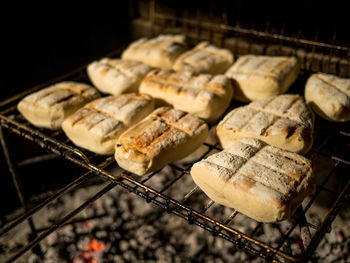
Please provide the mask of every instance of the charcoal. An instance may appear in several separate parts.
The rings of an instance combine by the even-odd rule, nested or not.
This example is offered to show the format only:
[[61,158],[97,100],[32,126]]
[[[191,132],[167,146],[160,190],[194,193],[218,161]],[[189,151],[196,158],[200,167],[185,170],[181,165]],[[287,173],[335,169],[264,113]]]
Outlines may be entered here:
[[[265,262],[263,258],[255,257],[235,248],[233,244],[223,239],[172,215],[167,214],[163,209],[154,206],[120,188],[116,187],[88,207],[74,219],[49,236],[40,243],[44,254],[43,262],[72,262],[77,263],[95,261],[99,262],[249,262],[256,263]],[[293,220],[287,220],[274,224],[264,224],[260,225],[255,221],[239,214],[228,223],[244,233],[254,233],[253,237],[275,247],[279,244],[283,236],[287,234],[293,224]],[[347,262],[350,248],[349,241],[349,229],[338,222],[329,234],[325,235],[314,256],[320,262]],[[84,189],[82,193],[78,190],[67,199],[63,198],[57,204],[44,208],[40,216],[55,219],[71,210],[81,200],[88,198],[88,192],[94,193],[99,186],[95,185]],[[296,226],[282,246],[282,250],[293,255],[298,255],[303,252],[302,243],[300,236],[299,226]],[[208,210],[207,214],[214,218],[228,218],[233,210],[215,203]],[[320,211],[310,209],[307,218],[308,222],[315,225],[320,225],[322,218]],[[6,245],[16,252],[24,242],[14,241],[14,237]],[[38,255],[26,253],[24,262],[41,262]],[[203,208],[208,201],[205,196],[198,196],[203,202]],[[161,179],[153,179],[158,184],[164,184]],[[185,179],[180,183],[190,184],[191,180]],[[186,191],[194,186],[184,186]],[[175,189],[178,196],[181,189]],[[172,195],[171,189],[167,194]],[[311,228],[312,234],[316,231]]]
[[128,250],[129,247],[129,243],[127,241],[123,240],[121,242],[120,240],[119,246],[121,251],[123,251],[123,252]]

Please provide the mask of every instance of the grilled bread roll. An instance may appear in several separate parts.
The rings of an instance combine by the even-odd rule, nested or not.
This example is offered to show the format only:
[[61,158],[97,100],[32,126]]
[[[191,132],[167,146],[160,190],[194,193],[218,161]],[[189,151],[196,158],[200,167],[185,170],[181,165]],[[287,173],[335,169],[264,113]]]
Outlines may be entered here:
[[114,95],[118,95],[125,92],[137,92],[140,83],[145,76],[151,69],[148,65],[142,63],[142,62],[117,59],[104,58],[98,61],[95,61],[88,65],[87,70],[88,75],[91,81],[95,87],[104,93],[106,93]]
[[233,90],[230,82],[225,75],[216,75],[216,76],[205,74],[196,75],[188,71],[179,71],[155,69],[148,74],[142,82],[140,86],[140,92],[148,94],[158,100],[158,102],[164,102],[173,106],[178,109],[183,110],[196,115],[208,121],[212,121],[219,118],[229,105],[233,94]]
[[181,71],[186,70],[196,73],[222,74],[226,71],[233,62],[234,58],[232,53],[227,49],[219,48],[205,41],[200,43],[195,47],[179,56],[173,65],[173,69]]
[[94,152],[101,154],[113,154],[114,152],[116,140],[127,128],[146,117],[154,108],[154,104],[153,100],[150,96],[143,94],[138,94],[130,93],[117,96],[110,96],[101,98],[93,101],[67,118],[62,124],[62,127],[67,136],[77,145]]
[[142,121],[131,127],[119,137],[116,145],[115,158],[120,167],[138,175],[143,175],[149,172],[155,171],[172,162],[184,157],[199,147],[206,138],[208,133],[208,128],[205,122],[190,114],[183,111],[166,107],[162,107],[157,109]]
[[243,137],[252,137],[257,138],[271,145],[295,152],[304,154],[309,150],[312,145],[313,139],[314,115],[300,95],[286,94],[271,97],[267,99],[253,102],[245,106],[239,107],[229,112],[219,124],[216,129],[217,136],[223,148],[229,147],[233,142],[238,140]]
[[60,128],[62,123],[65,118],[90,101],[99,97],[100,96],[96,89],[95,89],[89,85],[76,82],[67,81],[61,82],[40,90],[25,97],[19,102],[18,109],[25,118],[31,123],[36,126],[55,130]]
[[294,57],[278,57],[266,56],[246,55],[241,57],[227,70],[226,75],[230,78],[234,79],[237,83],[237,88],[234,96],[237,100],[244,101],[257,100],[264,99],[268,97],[286,92],[289,87],[297,78],[300,68],[297,59]]
[[150,39],[142,38],[130,44],[128,48],[122,53],[121,58],[124,60],[133,60],[140,61],[152,67],[155,67],[171,69],[176,58],[185,51],[187,50],[186,40],[184,35],[158,35],[160,36]]
[[266,145],[260,140],[253,138],[242,138],[223,151],[214,154],[203,160],[194,164],[191,170],[192,177],[196,184],[213,200],[218,203],[231,207],[248,216],[258,221],[265,222],[273,222],[289,218],[307,195],[311,193],[314,189],[312,168],[311,161],[302,156],[295,153],[289,152],[276,147]]
[[307,81],[305,88],[305,96],[306,100],[315,112],[322,117],[328,120],[342,122],[350,120],[350,79],[340,78],[334,75],[327,74],[323,73],[316,73],[311,76]]

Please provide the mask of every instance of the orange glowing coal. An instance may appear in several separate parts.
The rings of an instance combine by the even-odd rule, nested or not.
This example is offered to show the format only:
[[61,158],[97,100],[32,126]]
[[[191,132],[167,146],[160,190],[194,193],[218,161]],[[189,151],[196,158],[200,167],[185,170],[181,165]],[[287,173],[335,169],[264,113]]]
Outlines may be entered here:
[[93,239],[89,242],[88,246],[88,250],[93,251],[99,251],[104,250],[106,246],[104,242],[96,240],[97,239]]

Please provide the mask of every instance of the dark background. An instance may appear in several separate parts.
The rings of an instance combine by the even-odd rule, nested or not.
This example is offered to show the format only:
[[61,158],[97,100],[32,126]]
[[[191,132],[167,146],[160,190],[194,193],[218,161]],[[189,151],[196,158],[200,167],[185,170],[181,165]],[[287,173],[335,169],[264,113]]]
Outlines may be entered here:
[[109,6],[93,5],[84,4],[84,7],[74,7],[70,5],[58,4],[50,4],[50,6],[39,6],[35,8],[33,6],[3,7],[1,12],[5,15],[1,19],[1,37],[3,46],[2,53],[2,66],[0,82],[1,91],[0,96],[1,100],[31,87],[68,72],[97,58],[117,48],[121,42],[126,41],[129,23],[129,1],[117,1],[118,5]]
[[[1,41],[3,46],[2,50],[0,88],[0,100],[15,94],[20,91],[58,76],[101,56],[119,47],[121,43],[129,43],[130,19],[141,16],[148,18],[149,1],[145,0],[139,1],[117,1],[113,4],[102,3],[86,4],[82,6],[74,6],[63,3],[59,4],[50,2],[50,5],[12,4],[1,9]],[[167,1],[156,0],[157,10],[163,10],[179,16],[187,16],[193,19],[207,17],[209,21],[222,22],[222,13],[225,9],[228,15],[227,22],[232,25],[239,25],[246,28],[254,28],[258,30],[315,40],[346,45],[350,44],[348,31],[349,23],[349,13],[343,1],[290,0],[270,1],[230,1],[226,0],[206,1],[193,1],[189,0]]]

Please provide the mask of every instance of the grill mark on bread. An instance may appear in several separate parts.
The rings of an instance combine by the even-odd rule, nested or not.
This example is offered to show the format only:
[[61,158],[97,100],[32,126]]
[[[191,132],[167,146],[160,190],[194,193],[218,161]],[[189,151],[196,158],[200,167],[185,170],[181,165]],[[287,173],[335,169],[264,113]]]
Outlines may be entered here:
[[[272,129],[280,129],[275,124],[284,118],[287,122],[295,122],[296,124],[288,127],[286,134],[286,138],[290,138],[294,133],[298,131],[297,127],[301,127],[304,128],[308,127],[307,123],[303,123],[300,119],[290,116],[289,111],[293,109],[294,105],[300,102],[301,97],[295,96],[289,106],[285,108],[281,114],[267,110],[266,109],[271,103],[275,102],[276,98],[271,100],[261,108],[257,107],[253,102],[245,106],[240,107],[232,111],[232,113],[226,117],[224,119],[221,124],[222,125],[233,128],[231,130],[242,131],[246,130],[251,131],[253,130],[248,129],[249,125],[255,125],[254,118],[260,113],[264,113],[268,115],[272,115],[274,120],[270,123],[266,123],[266,127],[260,127],[263,132],[256,134],[262,136],[266,136],[270,135]],[[240,120],[244,122],[243,126],[235,121],[235,118]],[[242,116],[238,118],[237,114],[242,114]],[[294,131],[291,134],[292,131],[291,127],[294,127]],[[286,94],[281,96],[287,96]]]
[[283,65],[287,63],[288,63],[288,61],[284,59],[280,61],[276,64],[274,66],[271,70],[272,74],[276,75],[277,77],[278,75],[277,69],[278,70],[279,68],[283,68],[285,67],[281,65]]
[[[244,161],[239,169],[234,172],[240,174],[246,177],[248,177],[256,182],[261,184],[267,187],[275,190],[283,194],[285,194],[292,189],[291,187],[295,186],[297,181],[292,177],[287,174],[282,170],[275,167],[270,166],[266,164],[256,160],[257,156],[261,155],[263,148],[259,148],[253,155],[248,158],[244,159]],[[275,181],[280,179],[288,186],[278,186],[278,182]],[[272,187],[274,183],[277,187]],[[258,169],[259,166],[263,168]]]
[[265,59],[260,60],[262,61],[257,61],[256,65],[255,63],[252,70],[254,71],[259,69],[262,65],[266,63],[268,61]]
[[266,151],[270,153],[272,153],[278,156],[280,155],[281,156],[284,158],[289,160],[297,164],[301,167],[305,166],[308,162],[306,158],[296,153],[291,152],[280,149],[278,147],[270,146],[266,146]]
[[80,109],[82,110],[78,110],[76,114],[78,114],[79,114],[78,116],[80,117],[76,118],[76,115],[74,116],[75,118],[74,122],[73,120],[71,124],[73,126],[74,126],[78,123],[84,121],[88,116],[90,111],[92,111],[92,109],[84,108]]
[[18,109],[26,119],[36,126],[55,130],[60,128],[62,123],[65,118],[83,106],[90,101],[99,97],[100,97],[99,93],[91,86],[87,84],[76,82],[68,82],[66,81],[57,83],[24,97],[18,104]]
[[[277,116],[272,123],[270,123],[269,127],[268,125],[264,131],[261,135],[266,136],[268,136],[273,128],[273,127],[276,128],[276,126],[275,124],[282,119],[285,119],[292,120],[291,118],[279,117],[278,115],[274,115]],[[289,125],[287,132],[286,139],[290,138],[294,133],[296,131],[296,127],[294,126],[290,127]],[[290,109],[292,108],[294,104],[298,101],[298,97],[294,97],[296,98],[293,98],[292,103],[288,105],[289,106],[285,108],[282,113],[282,116]],[[263,108],[266,108],[270,103],[275,101],[273,98],[270,102],[263,106]]]
[[[164,122],[168,125],[177,129],[178,130],[183,132],[191,136],[193,136],[193,131],[192,133],[189,129],[185,129],[185,127],[181,126],[181,123],[186,123],[187,118],[193,118],[193,116],[186,112],[182,112],[185,114],[183,114],[178,118],[175,117],[175,120],[169,119],[173,116],[168,116],[167,113],[169,113],[173,110],[170,109],[160,115],[156,115],[155,117],[159,120]],[[191,130],[195,130],[201,125],[203,125],[201,123],[197,121],[197,125],[194,124],[196,123],[190,123],[189,127],[193,129]]]
[[95,121],[97,122],[93,122],[88,126],[87,130],[89,130],[89,131],[95,127],[96,126],[97,126],[102,122],[106,120],[107,119],[103,116],[99,115],[98,114],[99,120]]
[[[245,107],[252,108],[252,109],[265,113],[269,114],[274,115],[280,118],[285,118],[298,122],[300,122],[300,120],[296,118],[294,118],[290,116],[285,116],[286,112],[287,114],[289,110],[293,108],[293,106],[297,103],[302,99],[300,96],[296,95],[281,95],[279,96],[275,96],[266,104],[261,108],[252,106],[253,105],[255,105],[254,102],[251,103],[246,106],[242,106]],[[277,113],[274,111],[266,109],[269,105],[277,101],[278,103],[278,99],[284,97],[292,98],[291,99],[291,103],[283,110],[282,114]]]
[[212,52],[208,52],[205,50],[198,49],[194,51],[193,51],[191,55],[189,55],[186,59],[188,64],[190,64],[192,66],[196,66],[196,63],[200,63],[202,61],[208,60],[208,57],[211,56],[216,55]]
[[[264,151],[260,151],[253,157],[249,159],[251,162],[255,162],[253,166],[256,164],[274,172],[279,173],[286,177],[290,178],[290,180],[294,181],[293,186],[297,182],[298,182],[303,178],[297,177],[296,178],[296,173],[301,171],[303,169],[297,168],[293,170],[289,168],[292,168],[283,164],[287,160],[293,162],[296,166],[297,164],[291,159],[276,155],[275,154],[271,155],[271,152],[267,152],[266,149]],[[278,165],[274,165],[275,162],[282,166],[278,168]],[[282,161],[279,157],[283,157]],[[288,183],[289,185],[289,181],[288,179]],[[280,168],[283,167],[284,169]],[[264,159],[265,163],[263,161]]]
[[39,104],[40,104],[40,101],[44,99],[44,98],[49,96],[57,92],[58,89],[55,89],[51,91],[46,93],[42,96],[37,99],[38,100],[33,101],[35,104],[35,102]]
[[[173,144],[180,143],[189,136],[193,136],[194,133],[182,126],[189,122],[188,117],[196,118],[186,112],[165,107],[158,109],[137,125],[128,130],[129,134],[124,138],[123,136],[119,139],[124,140],[125,147],[129,149],[135,149],[145,155],[149,155],[151,150],[152,154],[162,150],[163,146],[168,147]],[[196,130],[205,123],[197,119],[198,124],[189,123],[192,129]]]
[[[237,77],[237,75],[245,75],[251,77],[256,77],[254,76],[263,77],[270,77],[280,81],[284,76],[288,72],[286,72],[285,68],[293,64],[293,59],[290,57],[278,57],[264,56],[248,55],[247,55],[241,57],[227,72],[229,76],[233,75],[233,77]],[[267,62],[267,69],[263,70],[262,66]],[[248,66],[252,60],[257,63],[250,66]],[[276,63],[274,62],[280,60]]]
[[151,39],[143,38],[136,41],[130,44],[128,48],[123,52],[122,57],[137,57],[141,54],[146,54],[147,57],[151,53],[161,53],[165,54],[171,59],[184,49],[186,45],[185,38],[181,35],[161,35]]
[[163,134],[167,132],[170,128],[168,124],[162,120],[156,119],[152,119],[152,126],[148,126],[147,128],[143,130],[141,134],[134,138],[134,143],[137,149],[141,152],[148,146],[152,144],[158,138]]
[[348,97],[350,97],[350,92],[345,92],[348,90],[343,90],[334,83],[329,80],[328,80],[323,76],[319,74],[315,77],[317,78],[323,82],[327,84],[338,91],[344,95]]
[[164,70],[154,70],[149,73],[142,82],[140,86],[140,92],[148,94],[161,101],[173,106],[175,108],[189,112],[209,121],[215,120],[221,116],[226,107],[228,107],[233,93],[231,84],[225,75],[219,75],[213,76],[209,74],[200,74],[198,75],[188,71],[183,71],[177,72],[173,70]]
[[275,123],[280,119],[276,117],[274,118],[273,118],[272,122],[265,126],[262,130],[260,135],[263,136],[267,136],[268,134],[268,132],[267,132],[269,128],[275,125]]
[[246,65],[249,61],[250,59],[251,61],[251,58],[247,56],[243,57],[243,59],[237,60],[239,61],[235,63],[237,66],[242,67]]
[[[51,107],[57,104],[68,102],[68,101],[85,97],[83,93],[81,92],[77,92],[76,89],[73,89],[68,86],[64,85],[56,84],[57,85],[53,86],[49,92],[45,93],[44,93],[41,97],[39,92],[39,96],[33,98],[29,98],[30,103],[31,103],[43,106],[46,105],[46,107]],[[88,91],[87,87],[84,91]],[[75,84],[70,84],[70,86],[74,85]]]
[[[263,182],[262,178],[251,173],[245,173],[241,171],[244,170],[247,163],[250,159],[244,159],[244,161],[241,165],[236,171],[232,169],[222,165],[222,163],[218,163],[215,161],[211,160],[207,158],[201,162],[211,166],[215,167],[215,170],[222,171],[222,169],[226,170],[226,171],[222,173],[218,173],[219,178],[226,182],[231,180],[236,186],[241,186],[246,190],[248,190],[257,184],[263,185],[264,186],[269,189],[277,192],[283,196],[283,192],[278,189],[274,188],[270,185]],[[242,180],[243,178],[243,185],[239,184],[237,181],[238,176],[239,178],[240,176]],[[250,183],[248,184],[244,184],[248,182]],[[237,155],[236,155],[238,157],[242,157]],[[233,155],[234,157],[234,154],[230,154]]]
[[197,64],[201,63],[201,61],[209,61],[213,58],[215,61],[218,55],[220,57],[223,59],[225,57],[218,53],[216,53],[207,49],[201,48],[203,49],[197,49],[193,50],[193,52],[187,54],[186,58],[184,58],[181,62],[181,64],[189,65],[192,69],[192,67],[197,67]]
[[132,72],[130,72],[130,69],[139,67],[143,64],[137,64],[129,63],[129,65],[126,61],[122,61],[124,62],[123,64],[119,63],[114,63],[113,65],[109,59],[108,61],[99,65],[99,72],[103,72],[106,69],[108,69],[106,73],[101,75],[107,75],[105,74],[109,71],[113,71],[113,74],[116,76],[121,76],[130,80],[135,78],[136,76],[136,74]]
[[[250,182],[251,187],[246,187],[247,190],[257,183],[262,185],[270,189],[278,192],[282,195],[287,195],[296,189],[297,185],[305,178],[299,175],[304,175],[305,171],[298,167],[292,172],[291,164],[282,159],[286,159],[292,163],[298,164],[295,159],[289,158],[281,153],[285,151],[278,150],[281,155],[276,155],[276,152],[270,152],[272,146],[262,146],[261,148],[257,148],[251,145],[240,142],[243,146],[244,144],[250,148],[249,152],[254,151],[248,158],[241,154],[238,155],[227,150],[215,154],[201,161],[214,166],[221,167],[230,171],[230,173],[226,173],[229,177],[223,181],[227,181],[231,179],[234,181],[233,177],[236,177],[240,175]],[[233,168],[230,159],[233,162],[237,162],[237,157],[241,160],[238,168]],[[278,168],[278,165],[284,164],[282,168]],[[236,149],[243,149],[242,146]],[[223,162],[227,159],[227,163]],[[265,163],[261,162],[265,159]]]
[[206,72],[213,73],[221,73],[226,70],[233,61],[233,56],[229,50],[217,47],[212,45],[208,42],[201,42],[192,49],[179,56],[173,65],[173,69],[178,70],[188,70],[197,73]]
[[115,116],[107,112],[97,108],[89,107],[90,111],[96,113],[97,113],[106,117],[110,118],[115,119],[119,121],[122,121],[115,118]]
[[[84,108],[77,112],[78,116],[71,124],[72,127],[86,121],[88,125],[89,120],[91,122],[92,115],[96,114],[102,117],[103,115],[103,119],[99,123],[107,119],[112,119],[116,121],[125,125],[123,118],[118,118],[118,114],[113,114],[107,111],[109,106],[115,105],[117,107],[117,111],[122,112],[128,106],[132,103],[136,103],[138,101],[143,101],[143,98],[139,98],[140,95],[134,96],[131,94],[128,95],[124,95],[123,98],[113,96],[105,97],[87,104]],[[90,130],[98,124],[97,122],[95,126],[88,126],[88,130]],[[105,109],[102,107],[107,107]],[[147,96],[144,97],[147,98]]]
[[[250,124],[251,119],[253,119],[259,112],[260,111],[253,110],[253,115],[249,115],[251,116],[247,118],[241,117],[244,118],[245,122],[244,125],[239,128],[238,127],[238,131],[243,130]],[[238,115],[236,114],[240,111],[237,110],[235,115],[233,116]],[[249,114],[249,111],[248,112]]]
[[[180,73],[181,74],[187,74],[183,72],[178,72],[171,70],[163,70],[157,69],[152,71],[148,74],[144,80],[144,82],[148,82],[152,83],[155,87],[159,87],[161,89],[165,89],[165,90],[169,87],[175,87],[181,91],[179,92],[186,92],[191,91],[198,94],[202,91],[209,91],[213,93],[217,93],[221,94],[224,92],[222,87],[216,84],[214,90],[211,84],[210,86],[210,81],[213,80],[214,76],[205,74],[199,75],[192,75],[189,80],[185,83],[182,79],[178,77]],[[209,78],[205,82],[200,85],[193,83],[198,78],[202,76],[205,76]],[[185,84],[189,82],[191,84]]]
[[52,105],[63,103],[71,99],[76,97],[76,94],[67,94],[67,96],[59,99],[56,101],[50,104],[50,106],[54,106]]

